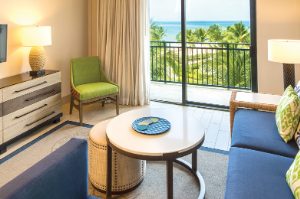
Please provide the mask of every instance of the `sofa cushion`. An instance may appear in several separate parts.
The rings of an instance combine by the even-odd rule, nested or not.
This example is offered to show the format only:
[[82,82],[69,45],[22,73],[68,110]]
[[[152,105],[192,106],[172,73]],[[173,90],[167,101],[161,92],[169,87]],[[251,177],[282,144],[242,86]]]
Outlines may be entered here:
[[97,57],[85,57],[81,58],[71,59],[71,68],[73,76],[72,75],[74,85],[77,86],[83,84],[98,82],[102,81],[101,80],[101,72],[99,58]]
[[[295,140],[297,144],[299,149],[300,149],[300,124],[299,122],[295,135]],[[300,80],[295,87],[294,89],[300,99]]]
[[300,81],[298,81],[298,82],[294,89],[297,94],[299,97],[300,99]]
[[293,198],[293,195],[285,179],[286,172],[292,163],[294,159],[282,156],[253,150],[249,149],[238,148],[232,147],[230,151],[228,170],[227,183],[225,197],[227,199],[254,199],[266,199],[270,198],[275,199],[286,199]]
[[279,135],[275,120],[275,113],[241,109],[236,112],[235,117],[232,138],[232,146],[236,147],[247,148],[262,151],[294,158],[298,151],[298,147],[294,140],[290,141],[289,143],[285,143]]
[[294,160],[294,161],[290,167],[286,174],[286,180],[288,184],[296,199],[300,199],[300,153],[299,151]]
[[87,100],[95,98],[100,96],[104,96],[118,93],[119,89],[116,85],[104,82],[99,82],[95,83],[83,84],[76,87],[76,89],[80,94],[80,100]]
[[294,138],[295,138],[295,142],[297,143],[299,150],[300,148],[300,124],[299,122]]
[[295,134],[299,122],[300,114],[300,100],[297,94],[294,90],[292,86],[288,86],[290,87],[287,87],[277,107],[276,112],[276,121],[278,128],[279,133],[282,138],[285,142],[287,142],[291,140]]

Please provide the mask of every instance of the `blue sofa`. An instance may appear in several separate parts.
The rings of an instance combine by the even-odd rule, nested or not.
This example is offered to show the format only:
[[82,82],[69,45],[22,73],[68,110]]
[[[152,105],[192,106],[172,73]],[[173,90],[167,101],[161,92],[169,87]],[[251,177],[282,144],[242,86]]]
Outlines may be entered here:
[[258,111],[253,110],[239,109],[235,114],[232,136],[232,143],[229,155],[228,173],[225,197],[227,199],[278,199],[285,199],[294,198],[292,193],[285,179],[286,173],[293,161],[299,149],[295,141],[292,141],[287,144],[282,140],[278,133],[275,118],[275,113]]
[[95,197],[88,196],[87,189],[88,189],[87,164],[87,143],[85,140],[73,139],[36,164],[14,179],[7,184],[0,188],[0,198],[3,199],[90,199]]

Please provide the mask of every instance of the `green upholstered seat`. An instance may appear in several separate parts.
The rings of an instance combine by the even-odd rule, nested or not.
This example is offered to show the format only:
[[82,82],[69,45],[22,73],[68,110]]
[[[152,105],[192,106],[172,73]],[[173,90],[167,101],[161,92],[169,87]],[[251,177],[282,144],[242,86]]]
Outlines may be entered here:
[[71,61],[71,82],[74,89],[78,92],[80,96],[80,100],[88,100],[99,97],[114,94],[119,92],[119,89],[117,85],[112,83],[106,78],[104,73],[101,68],[100,62],[98,57],[86,57],[82,58],[78,58]]
[[85,58],[80,58],[72,59],[71,64],[71,80],[74,86],[76,86],[88,83],[103,82],[108,82],[107,78],[106,78],[104,73],[101,68],[100,62],[98,58],[99,57],[83,57]]
[[110,83],[102,82],[96,82],[94,83],[89,83],[76,86],[76,90],[80,93],[80,100],[87,100],[95,98],[100,96],[104,96],[109,95],[113,93],[118,93],[119,91],[119,90],[118,86],[115,85]]
[[[82,124],[82,108],[83,104],[87,104],[93,102],[102,101],[102,106],[104,106],[106,98],[116,101],[116,111],[119,115],[118,97],[119,91],[119,86],[113,83],[107,79],[104,72],[102,71],[100,62],[98,57],[84,57],[82,58],[71,59],[71,93],[70,114],[72,114],[73,106],[79,110],[80,123]],[[79,102],[76,104],[73,102],[75,101]]]

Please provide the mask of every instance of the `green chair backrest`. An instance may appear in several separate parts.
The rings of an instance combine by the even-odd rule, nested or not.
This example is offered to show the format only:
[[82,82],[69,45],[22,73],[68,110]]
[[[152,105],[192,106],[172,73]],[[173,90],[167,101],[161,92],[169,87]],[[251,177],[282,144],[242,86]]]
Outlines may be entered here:
[[105,81],[105,77],[100,67],[100,62],[98,57],[85,57],[81,58],[71,59],[71,80],[74,86],[76,86],[88,83],[92,83],[96,82]]

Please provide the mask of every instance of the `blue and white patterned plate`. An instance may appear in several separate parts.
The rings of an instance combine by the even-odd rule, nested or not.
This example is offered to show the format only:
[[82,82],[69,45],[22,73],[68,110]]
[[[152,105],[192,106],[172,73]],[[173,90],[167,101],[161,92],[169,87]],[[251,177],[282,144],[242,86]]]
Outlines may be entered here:
[[[136,120],[132,123],[132,128],[137,132],[142,134],[151,135],[156,135],[164,133],[168,131],[171,127],[171,123],[167,120],[162,118],[156,117],[143,117]],[[158,120],[158,122],[147,125],[147,128],[140,128],[139,122],[140,123],[144,121],[153,118],[157,118]]]

